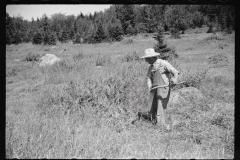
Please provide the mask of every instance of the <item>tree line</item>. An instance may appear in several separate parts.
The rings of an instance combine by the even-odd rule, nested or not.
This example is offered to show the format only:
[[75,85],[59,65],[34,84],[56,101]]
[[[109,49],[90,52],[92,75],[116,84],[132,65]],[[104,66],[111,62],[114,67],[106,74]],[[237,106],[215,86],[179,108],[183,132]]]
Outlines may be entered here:
[[164,31],[169,31],[173,34],[185,33],[183,32],[190,28],[202,27],[204,25],[208,26],[211,30],[214,26],[219,31],[227,31],[228,33],[235,29],[235,17],[234,6],[228,5],[111,5],[110,8],[104,10],[93,14],[84,15],[80,12],[77,16],[71,15],[66,15],[62,13],[58,13],[54,14],[49,17],[43,14],[41,18],[33,19],[31,21],[25,20],[20,16],[12,17],[6,12],[6,44],[18,44],[24,42],[29,42],[36,44],[54,45],[58,40],[62,43],[71,41],[74,43],[98,43],[105,42],[120,41],[124,35],[135,35],[139,33],[153,33],[158,32],[159,28]]

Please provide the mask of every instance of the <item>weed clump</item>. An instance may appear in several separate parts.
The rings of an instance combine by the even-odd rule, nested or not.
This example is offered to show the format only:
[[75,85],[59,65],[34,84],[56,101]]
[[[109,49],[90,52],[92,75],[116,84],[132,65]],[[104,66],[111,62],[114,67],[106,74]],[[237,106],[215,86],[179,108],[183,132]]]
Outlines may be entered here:
[[40,58],[40,54],[32,52],[28,53],[25,59],[27,61],[38,61]]
[[129,44],[133,43],[133,39],[129,38],[129,39],[122,40],[122,42],[120,43],[125,44]]
[[78,61],[84,58],[85,57],[84,53],[79,51],[79,53],[78,54],[74,54],[73,56],[73,60],[76,61]]
[[214,66],[212,67],[217,67],[224,66],[228,64],[228,59],[225,55],[219,54],[217,55],[215,55],[208,58],[208,63],[212,65]]
[[111,63],[110,57],[107,55],[101,55],[99,52],[96,59],[96,66],[105,66],[110,63]]
[[140,58],[137,53],[136,51],[133,52],[123,56],[121,60],[123,61],[121,62],[128,62],[135,61],[139,61],[140,59]]

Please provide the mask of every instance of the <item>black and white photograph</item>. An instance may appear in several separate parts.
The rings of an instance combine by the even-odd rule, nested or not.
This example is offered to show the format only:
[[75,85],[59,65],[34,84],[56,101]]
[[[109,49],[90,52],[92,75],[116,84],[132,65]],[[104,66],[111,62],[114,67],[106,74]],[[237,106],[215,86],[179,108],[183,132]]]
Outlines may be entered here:
[[6,65],[5,158],[10,159],[120,159],[234,159],[235,100],[235,5],[194,4],[7,4],[6,9],[6,50],[5,59]]

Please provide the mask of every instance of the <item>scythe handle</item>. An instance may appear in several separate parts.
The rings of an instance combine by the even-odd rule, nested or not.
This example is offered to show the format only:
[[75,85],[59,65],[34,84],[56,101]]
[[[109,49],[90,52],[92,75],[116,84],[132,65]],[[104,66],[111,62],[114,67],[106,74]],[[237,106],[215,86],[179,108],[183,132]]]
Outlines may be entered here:
[[[168,85],[156,86],[150,89],[153,90],[157,88],[169,87],[173,84]],[[175,85],[181,84],[186,82],[187,81],[184,81],[174,84]]]

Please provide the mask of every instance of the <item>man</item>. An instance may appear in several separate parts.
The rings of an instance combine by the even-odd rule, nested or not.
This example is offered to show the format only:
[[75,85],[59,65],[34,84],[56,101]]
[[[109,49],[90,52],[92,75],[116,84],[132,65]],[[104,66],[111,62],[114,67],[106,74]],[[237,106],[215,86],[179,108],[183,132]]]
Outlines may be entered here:
[[151,48],[145,50],[145,55],[141,58],[143,59],[150,64],[147,74],[147,83],[148,89],[150,93],[150,101],[151,105],[150,116],[151,114],[153,120],[157,120],[158,124],[161,125],[161,124],[168,130],[170,129],[170,125],[165,123],[165,110],[167,106],[169,100],[170,94],[171,89],[169,87],[159,88],[158,88],[151,90],[153,87],[158,86],[174,84],[176,84],[178,80],[178,76],[179,72],[168,62],[167,61],[162,59],[158,59],[158,56],[161,54],[156,52]]

